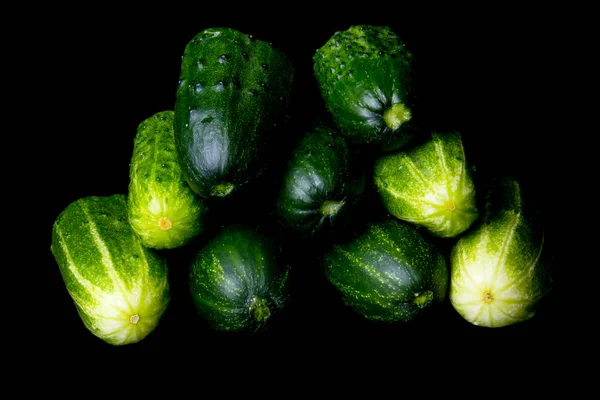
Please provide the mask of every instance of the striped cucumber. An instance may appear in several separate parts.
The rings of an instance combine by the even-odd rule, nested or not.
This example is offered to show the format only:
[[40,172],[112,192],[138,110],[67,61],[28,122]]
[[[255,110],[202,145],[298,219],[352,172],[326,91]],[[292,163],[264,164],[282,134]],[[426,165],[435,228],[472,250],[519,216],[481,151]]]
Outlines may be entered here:
[[410,322],[446,299],[449,278],[447,264],[441,252],[412,225],[402,221],[391,219],[370,223],[366,230],[348,242],[335,245],[325,253],[324,263],[326,277],[341,294],[345,303],[367,319],[388,322]]
[[475,325],[487,327],[501,327],[526,321],[534,316],[541,301],[551,289],[552,281],[549,265],[545,262],[544,231],[539,215],[531,210],[518,180],[511,177],[494,180],[490,185],[486,194],[486,208],[482,219],[472,231],[460,238],[452,248],[450,263],[451,274],[450,291],[450,301],[457,312],[467,321]]
[[205,245],[197,251],[190,268],[189,286],[194,303],[200,315],[207,320],[211,327],[220,331],[247,331],[252,332],[267,325],[274,314],[284,307],[287,287],[288,268],[282,267],[278,249],[272,241],[254,229],[239,225],[231,225],[223,228]]
[[460,132],[448,131],[446,132],[434,132],[423,142],[404,150],[387,154],[376,160],[374,171],[374,181],[386,209],[395,217],[426,228],[431,233],[440,237],[455,237],[467,230],[478,217],[475,187],[471,172],[471,167],[467,162]]
[[130,178],[128,196],[128,215],[132,228],[140,237],[145,246],[157,249],[170,249],[183,246],[200,233],[206,208],[205,202],[194,193],[185,181],[175,148],[174,129],[174,111],[167,110],[155,114],[138,124],[130,166]]
[[51,250],[59,267],[66,288],[85,327],[99,338],[112,345],[124,345],[141,341],[156,328],[170,301],[170,290],[165,259],[144,246],[131,228],[127,215],[127,197],[123,193],[109,196],[93,196],[82,198],[71,203],[61,212],[53,224]]

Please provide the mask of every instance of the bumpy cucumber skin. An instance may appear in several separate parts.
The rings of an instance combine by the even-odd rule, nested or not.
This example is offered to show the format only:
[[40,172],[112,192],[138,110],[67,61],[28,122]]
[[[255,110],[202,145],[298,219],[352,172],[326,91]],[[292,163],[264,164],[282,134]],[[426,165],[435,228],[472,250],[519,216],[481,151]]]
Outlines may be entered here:
[[194,193],[186,182],[176,152],[174,134],[174,112],[170,110],[158,112],[138,124],[130,166],[130,180],[128,194],[128,210],[129,220],[134,230],[140,237],[145,246],[156,249],[171,249],[183,246],[200,233],[206,209],[206,203]]
[[[413,57],[395,32],[385,26],[355,25],[344,31],[337,31],[313,56],[314,75],[316,79],[326,106],[336,124],[353,142],[379,145],[391,150],[402,147],[411,140],[413,135],[410,129],[411,110],[414,102],[412,92],[412,69]],[[395,104],[402,104],[408,112],[406,121],[392,129],[384,119],[384,113]]]
[[343,220],[348,214],[348,209],[354,206],[360,195],[364,184],[364,175],[353,173],[350,163],[349,149],[345,139],[339,134],[338,130],[325,123],[316,123],[312,130],[306,132],[293,151],[282,180],[282,186],[279,192],[276,203],[278,216],[283,225],[292,230],[304,234],[311,235],[328,229],[332,230],[339,222],[344,225]]
[[487,187],[485,210],[482,218],[472,230],[458,240],[451,250],[450,263],[451,277],[449,299],[455,310],[468,322],[483,327],[502,327],[526,321],[534,316],[541,301],[552,288],[552,279],[550,268],[545,259],[544,234],[541,217],[530,209],[522,192],[521,184],[515,177],[504,177],[495,180]]
[[74,302],[77,311],[86,328],[97,337],[112,345],[125,345],[141,341],[157,327],[170,301],[170,292],[166,260],[144,246],[131,228],[127,217],[127,196],[123,194],[102,197],[92,196],[74,201],[63,210],[53,224],[51,251],[58,265],[67,290]]
[[386,154],[376,160],[374,170],[374,182],[386,209],[395,217],[424,227],[435,236],[449,238],[458,236],[467,230],[479,216],[475,186],[470,165],[467,161],[460,132],[455,131],[433,132],[426,141],[403,151],[402,150]]
[[[418,232],[414,226],[399,220],[385,220],[369,224],[368,229],[351,241],[336,245],[325,253],[324,262],[326,277],[342,295],[344,303],[352,308],[367,319],[388,322],[410,322],[425,311],[442,302],[446,298],[449,278],[447,264],[443,256],[433,244]],[[419,303],[418,298],[424,302]]]
[[205,198],[215,199],[229,196],[262,173],[267,166],[267,155],[275,139],[274,134],[287,122],[294,74],[293,65],[287,56],[267,42],[254,39],[249,35],[230,28],[209,28],[200,32],[186,45],[182,59],[179,84],[176,93],[175,116],[175,128],[176,146],[187,182],[196,193]]
[[190,267],[189,286],[193,301],[201,317],[205,319],[213,329],[220,331],[243,331],[252,332],[266,327],[271,315],[284,309],[287,293],[288,268],[281,265],[275,245],[259,232],[241,225],[231,225],[225,227],[195,254]]

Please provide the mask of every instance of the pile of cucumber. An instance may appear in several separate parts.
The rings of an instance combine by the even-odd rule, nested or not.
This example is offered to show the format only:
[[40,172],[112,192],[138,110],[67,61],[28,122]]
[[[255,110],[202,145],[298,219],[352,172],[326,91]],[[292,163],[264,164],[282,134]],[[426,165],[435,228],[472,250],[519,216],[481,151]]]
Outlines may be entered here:
[[[423,129],[415,121],[417,97],[413,83],[413,55],[396,33],[387,26],[354,25],[333,34],[314,52],[312,72],[326,110],[300,136],[289,138],[297,67],[282,50],[245,32],[225,27],[203,29],[188,42],[182,55],[174,110],[160,110],[139,123],[133,144],[127,193],[79,198],[66,206],[53,222],[51,250],[67,290],[84,325],[95,337],[116,346],[140,342],[155,330],[170,308],[172,290],[166,253],[186,247],[192,254],[186,267],[189,298],[198,315],[216,331],[256,332],[264,329],[295,300],[289,289],[294,271],[283,255],[282,235],[290,235],[300,241],[328,243],[315,259],[320,268],[312,270],[325,278],[346,306],[365,319],[392,324],[409,324],[418,318],[432,318],[431,310],[446,302],[468,323],[493,329],[529,321],[553,286],[547,261],[542,216],[531,208],[523,183],[513,176],[502,176],[480,183],[460,131]],[[254,189],[265,174],[278,175],[277,188],[269,215],[279,228],[276,235],[246,223],[226,223],[200,240],[210,222],[220,224],[214,210]],[[356,217],[366,212],[364,198],[372,192],[386,213],[385,218],[363,221]],[[285,168],[274,172],[271,155],[284,152]],[[452,248],[447,258],[438,246],[440,240]]]

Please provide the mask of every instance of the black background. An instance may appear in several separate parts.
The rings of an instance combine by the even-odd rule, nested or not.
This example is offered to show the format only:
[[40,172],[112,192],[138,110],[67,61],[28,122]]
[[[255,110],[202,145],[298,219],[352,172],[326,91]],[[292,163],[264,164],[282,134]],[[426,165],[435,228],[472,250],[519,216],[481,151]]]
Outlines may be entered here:
[[[219,356],[229,350],[260,353],[267,349],[285,353],[311,348],[324,357],[335,349],[361,354],[384,354],[401,349],[448,348],[456,340],[474,345],[516,341],[530,345],[560,337],[563,309],[560,296],[562,257],[558,239],[560,215],[553,212],[552,173],[558,145],[553,139],[552,111],[554,63],[560,30],[541,13],[510,10],[448,9],[419,13],[403,8],[393,12],[324,14],[290,7],[238,18],[209,10],[181,10],[171,13],[159,9],[125,14],[94,10],[49,18],[35,36],[36,45],[26,48],[34,74],[32,95],[51,112],[44,116],[38,145],[45,157],[52,188],[44,197],[45,212],[42,227],[44,242],[40,251],[46,256],[42,274],[47,295],[43,311],[52,329],[40,337],[46,349],[126,355],[141,352],[183,354],[193,351]],[[81,197],[127,193],[129,162],[138,123],[156,112],[173,108],[182,52],[187,42],[203,28],[226,25],[270,42],[292,59],[296,70],[290,126],[282,134],[289,136],[288,145],[325,110],[312,73],[312,54],[336,31],[361,23],[388,25],[398,33],[415,57],[416,120],[423,129],[453,129],[461,131],[467,156],[476,167],[480,181],[502,174],[517,176],[530,193],[532,202],[545,220],[547,247],[555,270],[555,287],[532,320],[512,326],[493,329],[471,326],[454,311],[448,301],[422,319],[407,325],[369,322],[347,307],[319,270],[318,259],[328,240],[305,241],[292,235],[283,235],[270,214],[273,191],[290,145],[273,156],[272,169],[241,199],[211,209],[209,229],[188,247],[167,252],[173,299],[158,328],[140,343],[121,347],[109,346],[85,330],[62,281],[57,265],[50,251],[52,221],[71,202]],[[280,241],[286,261],[291,267],[290,300],[285,309],[274,315],[267,330],[254,334],[214,332],[195,312],[187,288],[187,261],[196,248],[222,225],[233,222],[259,226]],[[381,216],[380,203],[372,191],[362,204],[357,223]],[[447,256],[451,241],[436,241]],[[370,168],[369,158],[365,158],[364,168]],[[488,346],[486,355],[498,350]]]

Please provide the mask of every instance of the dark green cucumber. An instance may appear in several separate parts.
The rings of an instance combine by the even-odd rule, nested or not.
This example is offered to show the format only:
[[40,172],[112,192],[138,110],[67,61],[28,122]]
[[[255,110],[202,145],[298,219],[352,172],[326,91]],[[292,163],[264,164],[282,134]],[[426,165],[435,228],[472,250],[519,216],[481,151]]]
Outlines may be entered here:
[[207,320],[211,327],[220,331],[253,331],[266,326],[272,314],[280,310],[284,307],[287,290],[288,269],[282,266],[277,249],[271,241],[258,231],[239,225],[231,225],[224,228],[208,241],[195,255],[191,263],[189,282],[191,294],[195,305],[200,315]]
[[432,234],[441,237],[455,237],[466,231],[478,217],[475,186],[471,171],[471,166],[467,161],[461,135],[458,131],[446,131],[442,132],[432,132],[425,137],[425,141],[407,149],[388,153],[376,160],[374,170],[374,182],[384,205],[388,212],[398,218],[424,227]]
[[287,120],[294,72],[293,65],[287,56],[269,43],[254,39],[249,35],[230,28],[209,28],[200,32],[186,45],[182,59],[179,84],[176,94],[175,115],[175,129],[176,145],[186,180],[192,189],[202,197],[214,199],[229,196],[262,173],[268,164],[267,157],[276,138],[275,134]]
[[412,56],[396,33],[387,26],[355,25],[344,31],[336,31],[322,47],[317,50],[313,57],[314,75],[317,81],[326,106],[336,124],[353,142],[377,144],[391,150],[403,146],[412,139],[413,133],[409,127],[412,116],[413,101],[412,90]]
[[277,211],[281,222],[288,228],[301,233],[313,234],[338,224],[345,225],[343,219],[348,215],[349,209],[355,205],[361,194],[365,178],[364,174],[356,174],[351,167],[350,152],[345,139],[341,136],[336,129],[324,123],[319,123],[310,131],[306,132],[293,151],[287,169],[283,175],[282,185],[277,198]]
[[446,297],[448,285],[448,269],[445,259],[432,242],[421,235],[413,225],[397,220],[385,220],[371,223],[366,230],[350,241],[335,245],[325,253],[324,261],[326,277],[340,292],[345,303],[367,319],[388,322],[409,322],[443,301]]
[[101,197],[91,196],[74,201],[63,210],[53,224],[51,251],[58,265],[67,290],[85,327],[96,336],[113,346],[140,342],[157,327],[170,301],[170,293],[166,260],[144,246],[129,224],[127,213],[127,196],[123,194]]
[[157,249],[169,249],[183,246],[200,233],[206,208],[205,202],[194,193],[186,182],[176,153],[173,127],[174,111],[167,110],[155,114],[138,124],[130,166],[130,179],[128,195],[128,216],[133,229],[140,237],[145,246]]
[[530,207],[528,194],[524,193],[521,183],[513,177],[504,177],[492,181],[487,188],[485,210],[481,220],[470,232],[460,238],[452,248],[450,262],[451,275],[450,288],[450,301],[457,312],[467,321],[475,325],[486,327],[501,327],[527,321],[535,315],[542,300],[552,288],[552,276],[546,256],[544,228],[541,223],[541,216]]

